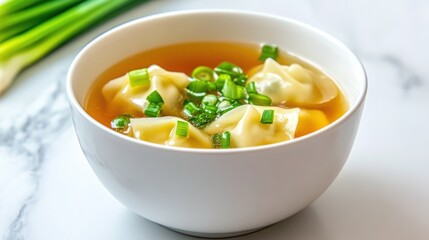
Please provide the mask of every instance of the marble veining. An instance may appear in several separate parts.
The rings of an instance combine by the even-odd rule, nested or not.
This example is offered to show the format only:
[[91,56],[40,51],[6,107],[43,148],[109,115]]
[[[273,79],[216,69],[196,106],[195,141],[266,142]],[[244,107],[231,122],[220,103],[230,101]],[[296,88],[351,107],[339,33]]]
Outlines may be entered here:
[[[4,239],[10,240],[24,239],[24,233],[23,229],[26,225],[25,218],[37,196],[40,169],[43,167],[45,156],[50,143],[55,140],[56,136],[62,133],[62,129],[66,126],[69,126],[69,112],[64,90],[65,74],[61,73],[62,77],[57,80],[53,88],[49,89],[43,94],[44,99],[29,105],[21,110],[29,114],[23,114],[23,117],[7,124],[2,124],[0,139],[0,152],[5,157],[0,160],[1,166],[0,173],[0,213],[7,218],[0,218],[0,227],[5,228]],[[7,208],[9,202],[21,203],[14,208]]]

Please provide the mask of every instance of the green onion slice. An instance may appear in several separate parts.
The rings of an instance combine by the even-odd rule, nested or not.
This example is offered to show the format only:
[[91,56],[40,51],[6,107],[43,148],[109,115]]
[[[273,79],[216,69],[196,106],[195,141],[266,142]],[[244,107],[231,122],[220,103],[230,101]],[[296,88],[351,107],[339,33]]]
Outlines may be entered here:
[[205,81],[210,81],[208,82],[214,81],[215,77],[214,75],[214,71],[210,68],[206,66],[200,66],[196,68],[195,68],[192,73],[192,77],[197,79]]
[[149,73],[147,68],[142,68],[144,69],[139,69],[128,72],[128,76],[130,84],[130,85],[132,88],[139,87],[145,87],[150,85],[150,78]]
[[111,121],[111,127],[114,129],[123,129],[127,127],[130,123],[130,118],[132,118],[132,116],[128,114],[123,114],[115,118]]
[[246,89],[247,93],[257,93],[256,84],[255,82],[251,82],[246,85]]
[[221,138],[221,148],[230,148],[230,132],[228,131],[226,131],[222,133]]
[[214,69],[217,74],[225,74],[230,75],[233,79],[238,77],[243,74],[243,70],[241,68],[234,64],[229,62],[222,62]]
[[188,102],[184,107],[184,110],[185,114],[189,116],[190,117],[194,116],[200,109],[192,102]]
[[254,93],[248,93],[249,99],[248,97],[249,102],[255,105],[264,106],[270,106],[272,102],[271,98],[265,95]]
[[163,99],[157,90],[154,90],[153,92],[148,95],[146,99],[149,103],[160,104],[164,103]]
[[176,135],[179,136],[184,137],[188,137],[189,128],[189,124],[187,122],[181,121],[177,121],[176,130]]
[[218,107],[210,105],[205,105],[204,107],[204,111],[207,112],[213,113],[217,113],[218,109]]
[[232,80],[230,75],[226,74],[220,74],[215,82],[216,88],[219,91],[221,91],[224,86],[224,83],[228,80]]
[[275,60],[277,59],[279,50],[278,51],[278,47],[276,45],[272,45],[264,44],[262,47],[260,57],[259,55],[259,60],[264,61],[268,58],[271,58]]
[[218,101],[217,95],[216,97],[214,94],[209,94],[205,96],[204,96],[202,100],[202,104],[204,105],[215,106]]
[[161,109],[161,105],[159,104],[154,103],[150,103],[147,108],[146,108],[144,112],[147,117],[159,117],[160,115]]
[[263,124],[272,124],[274,119],[274,110],[264,110],[260,121]]
[[199,80],[197,79],[190,82],[187,87],[188,90],[195,93],[204,93],[208,91],[208,82],[203,80]]
[[232,81],[230,80],[226,80],[221,92],[223,96],[229,99],[235,100],[242,99],[246,97],[245,94],[244,87],[237,85]]

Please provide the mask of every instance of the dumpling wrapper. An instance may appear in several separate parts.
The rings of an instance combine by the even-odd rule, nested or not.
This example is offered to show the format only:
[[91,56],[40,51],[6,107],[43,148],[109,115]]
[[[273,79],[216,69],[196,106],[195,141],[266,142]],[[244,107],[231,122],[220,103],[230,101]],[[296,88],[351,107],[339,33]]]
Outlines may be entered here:
[[210,137],[201,130],[196,128],[191,124],[189,123],[188,137],[176,136],[177,121],[186,121],[180,118],[176,117],[172,117],[168,117],[148,118],[130,118],[130,124],[133,134],[135,138],[150,142],[164,145],[181,147],[200,148],[211,148],[212,146],[210,139]]
[[110,81],[102,88],[102,93],[107,103],[108,112],[118,112],[114,110],[119,108],[121,113],[126,113],[134,115],[141,115],[148,104],[146,97],[156,89],[164,100],[162,108],[163,115],[179,116],[181,103],[183,102],[185,95],[184,90],[189,83],[189,79],[187,75],[183,73],[167,71],[156,65],[151,65],[148,69],[150,80],[150,86],[145,88],[141,87],[132,88],[129,83],[128,75],[126,73],[125,75]]
[[[204,131],[211,135],[227,131],[231,132],[231,147],[244,147],[264,145],[293,139],[297,127],[300,110],[299,108],[292,108],[288,109],[277,107],[268,107],[249,105],[242,105],[226,113],[206,127]],[[263,111],[267,109],[271,109],[274,110],[274,119],[272,124],[262,124],[260,121]]]
[[291,103],[293,104],[308,105],[322,104],[328,102],[336,97],[338,93],[336,85],[326,76],[317,74],[310,70],[305,68],[298,64],[292,64],[289,66],[285,66],[281,65],[271,58],[267,58],[261,70],[248,79],[249,82],[255,81],[257,92],[269,96],[272,100],[272,104],[275,105]]

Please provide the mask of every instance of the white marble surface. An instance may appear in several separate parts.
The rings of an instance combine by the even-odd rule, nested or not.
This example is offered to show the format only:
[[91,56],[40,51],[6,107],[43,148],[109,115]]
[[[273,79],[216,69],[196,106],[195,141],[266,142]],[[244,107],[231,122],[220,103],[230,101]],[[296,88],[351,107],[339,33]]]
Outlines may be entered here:
[[343,170],[332,186],[312,205],[296,215],[261,231],[236,239],[378,239],[408,239],[419,240],[429,239],[429,150],[428,146],[429,92],[428,44],[429,40],[429,1],[420,0],[376,1],[372,0],[346,1],[333,0],[329,1],[249,0],[232,1],[224,0],[213,1],[203,0],[158,0],[144,4],[115,18],[75,39],[24,72],[7,92],[0,96],[0,237],[5,240],[90,239],[194,239],[171,231],[135,215],[118,203],[99,183],[86,161],[77,141],[70,119],[64,91],[65,74],[73,58],[86,43],[109,28],[145,15],[181,9],[212,8],[226,8],[259,11],[294,18],[322,29],[342,40],[360,57],[367,69],[369,78],[369,92],[361,126],[353,151]]

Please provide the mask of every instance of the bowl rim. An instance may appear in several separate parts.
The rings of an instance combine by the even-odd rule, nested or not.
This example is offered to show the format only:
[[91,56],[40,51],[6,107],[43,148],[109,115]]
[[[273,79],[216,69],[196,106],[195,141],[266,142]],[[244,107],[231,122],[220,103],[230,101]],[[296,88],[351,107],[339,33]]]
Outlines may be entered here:
[[[281,147],[292,146],[307,140],[331,131],[335,128],[345,123],[347,119],[351,118],[364,102],[367,93],[368,83],[368,79],[366,71],[362,62],[353,51],[348,48],[345,44],[331,35],[317,28],[294,19],[277,15],[244,10],[218,9],[195,9],[191,10],[185,10],[165,12],[139,18],[119,25],[105,32],[94,39],[84,46],[74,58],[68,70],[66,80],[66,94],[70,104],[71,108],[75,108],[84,118],[96,127],[114,137],[118,137],[123,140],[132,144],[136,144],[165,151],[193,153],[214,154],[220,155],[224,154],[248,152],[267,150]],[[280,21],[284,21],[298,26],[314,33],[331,42],[337,47],[350,56],[358,63],[356,67],[358,68],[362,76],[362,89],[359,93],[353,105],[349,105],[349,109],[340,117],[328,125],[318,130],[297,138],[286,141],[257,146],[225,149],[198,148],[180,147],[158,144],[126,136],[111,129],[100,123],[88,114],[79,103],[74,93],[71,79],[77,65],[80,60],[86,51],[96,44],[115,32],[123,28],[127,28],[141,23],[159,19],[187,15],[206,15],[208,14],[220,14],[243,15],[267,18]]]

